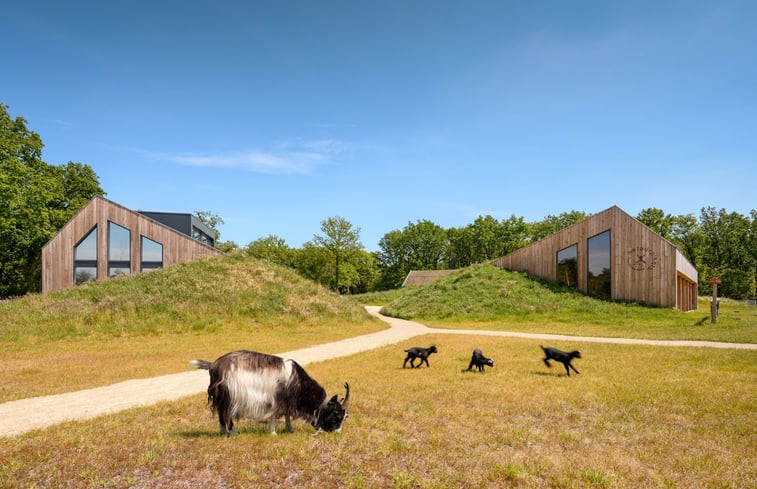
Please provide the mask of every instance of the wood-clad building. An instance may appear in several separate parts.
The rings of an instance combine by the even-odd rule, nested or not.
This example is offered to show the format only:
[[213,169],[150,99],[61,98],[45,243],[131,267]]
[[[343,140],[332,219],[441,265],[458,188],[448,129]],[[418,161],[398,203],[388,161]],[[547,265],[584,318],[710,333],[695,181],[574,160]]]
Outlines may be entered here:
[[[124,207],[98,195],[77,213],[42,249],[42,292],[69,288],[90,279],[103,279],[120,274],[133,274],[164,267],[205,256],[219,255],[223,253],[206,243],[212,231],[198,221],[193,221],[192,231],[193,237],[155,219]],[[171,214],[173,218],[190,215]]]
[[630,301],[675,308],[685,311],[697,309],[698,272],[675,246],[617,207],[613,206],[582,221],[494,261],[496,265],[506,269],[524,272],[573,287],[590,295],[612,300]]

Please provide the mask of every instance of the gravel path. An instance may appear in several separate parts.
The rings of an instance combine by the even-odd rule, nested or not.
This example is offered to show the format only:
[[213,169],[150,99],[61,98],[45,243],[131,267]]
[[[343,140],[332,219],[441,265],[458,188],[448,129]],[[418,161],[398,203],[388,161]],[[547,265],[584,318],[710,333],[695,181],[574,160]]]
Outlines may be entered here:
[[[106,386],[62,394],[25,399],[0,404],[0,436],[16,436],[31,430],[43,428],[71,420],[84,420],[134,407],[144,406],[205,392],[208,382],[208,373],[203,370],[190,370],[185,372],[144,379],[134,379]],[[283,357],[294,359],[303,366],[314,362],[347,356],[391,344],[395,344],[413,337],[429,334],[451,334],[526,338],[530,339],[651,345],[656,346],[684,346],[757,350],[757,344],[722,343],[703,341],[680,341],[590,337],[477,330],[434,329],[415,322],[381,316],[378,312],[381,307],[369,306],[365,309],[371,314],[388,323],[390,328],[379,332],[278,354]]]

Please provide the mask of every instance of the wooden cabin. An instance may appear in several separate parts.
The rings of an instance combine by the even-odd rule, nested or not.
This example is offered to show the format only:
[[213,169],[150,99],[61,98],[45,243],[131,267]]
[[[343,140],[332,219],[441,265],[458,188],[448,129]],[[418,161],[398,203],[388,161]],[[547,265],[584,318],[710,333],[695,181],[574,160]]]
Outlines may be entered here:
[[604,299],[636,302],[674,308],[684,311],[697,309],[698,272],[676,247],[618,207],[614,206],[530,245],[515,251],[494,261],[495,265],[505,269],[524,272],[573,287],[587,294]]
[[[128,209],[100,196],[96,196],[73,217],[42,249],[42,292],[65,289],[92,279],[99,280],[121,274],[133,274],[164,267],[205,256],[224,254],[212,247],[214,232],[190,214],[160,213],[142,213]],[[189,227],[185,231],[182,227],[188,223]]]

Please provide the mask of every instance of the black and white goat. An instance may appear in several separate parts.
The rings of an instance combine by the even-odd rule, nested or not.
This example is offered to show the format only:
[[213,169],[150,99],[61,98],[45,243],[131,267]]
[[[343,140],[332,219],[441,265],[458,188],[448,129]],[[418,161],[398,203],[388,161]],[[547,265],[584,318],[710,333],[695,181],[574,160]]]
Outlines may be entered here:
[[428,358],[432,353],[437,353],[437,349],[435,345],[433,345],[428,348],[418,347],[414,347],[403,351],[407,352],[407,355],[403,363],[403,367],[404,369],[408,361],[410,362],[411,368],[416,368],[414,363],[416,359],[420,359],[419,368],[425,362],[427,367],[429,367]]
[[485,357],[480,349],[476,348],[473,351],[469,365],[466,371],[471,371],[474,366],[476,367],[479,372],[484,372],[484,366],[488,366],[493,367],[494,363],[493,359]]
[[324,388],[311,378],[299,364],[293,360],[256,352],[243,350],[227,353],[211,363],[204,360],[194,360],[190,362],[199,368],[209,370],[210,382],[207,392],[212,408],[218,415],[221,434],[231,434],[234,429],[234,421],[244,417],[257,421],[268,422],[269,431],[274,435],[278,417],[285,417],[287,431],[292,432],[291,419],[303,418],[319,431],[340,431],[345,418],[350,396],[349,385],[345,382],[346,396],[340,403],[336,394],[329,399]]

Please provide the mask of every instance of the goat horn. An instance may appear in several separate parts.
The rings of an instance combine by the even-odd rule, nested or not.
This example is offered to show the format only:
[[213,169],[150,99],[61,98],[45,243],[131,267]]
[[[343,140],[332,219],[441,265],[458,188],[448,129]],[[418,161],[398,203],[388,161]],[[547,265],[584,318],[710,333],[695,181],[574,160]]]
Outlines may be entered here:
[[342,406],[345,411],[347,409],[350,397],[350,391],[349,384],[345,382],[346,395],[343,401],[342,402]]

